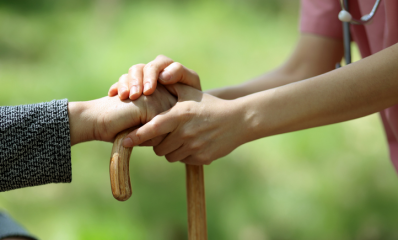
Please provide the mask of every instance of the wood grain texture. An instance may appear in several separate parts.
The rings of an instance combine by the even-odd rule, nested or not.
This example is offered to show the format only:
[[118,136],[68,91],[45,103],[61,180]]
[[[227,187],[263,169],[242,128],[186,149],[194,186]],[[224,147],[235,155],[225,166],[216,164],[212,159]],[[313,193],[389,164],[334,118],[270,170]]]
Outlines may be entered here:
[[132,193],[130,178],[129,170],[129,166],[130,156],[133,148],[126,148],[122,146],[122,142],[125,136],[129,133],[135,129],[128,129],[118,134],[115,139],[112,150],[110,164],[110,177],[112,193],[115,199],[122,201],[126,201],[131,197]]
[[[186,182],[187,196],[188,218],[188,240],[207,240],[207,232],[206,213],[205,200],[204,177],[203,166],[190,165],[186,165]],[[122,142],[125,136],[134,129],[129,129],[120,133],[119,133],[115,139],[112,151],[110,163],[110,176],[112,193],[116,200],[123,201],[129,199],[132,194],[129,172],[129,162],[132,148],[125,148],[122,146]]]
[[207,230],[206,217],[205,196],[204,183],[203,166],[186,165],[186,180],[187,194],[188,216],[188,240],[207,240]]

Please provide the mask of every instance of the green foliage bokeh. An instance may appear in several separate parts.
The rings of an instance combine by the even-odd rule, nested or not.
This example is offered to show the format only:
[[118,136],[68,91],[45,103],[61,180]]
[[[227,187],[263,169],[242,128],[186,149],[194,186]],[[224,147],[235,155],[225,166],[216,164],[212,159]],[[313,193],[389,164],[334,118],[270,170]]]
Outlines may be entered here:
[[[297,1],[240,1],[236,0],[204,1],[25,1],[0,1],[0,105],[18,105],[67,98],[71,101],[91,100],[105,96],[110,85],[133,64],[149,62],[159,54],[166,55],[199,72],[204,90],[243,82],[279,65],[289,56],[298,38],[299,5]],[[354,121],[262,139],[243,145],[227,156],[205,167],[205,173],[209,239],[228,240],[336,239],[345,240],[398,239],[398,231],[395,225],[398,220],[398,183],[395,171],[390,162],[381,124],[377,114]],[[54,184],[0,193],[0,208],[8,212],[34,234],[44,239],[70,240],[79,239],[157,239],[172,240],[186,239],[185,167],[178,163],[171,164],[154,154],[150,148],[134,148],[131,161],[133,196],[129,201],[121,203],[113,199],[110,189],[108,169],[111,143],[91,142],[72,147],[73,182],[69,184]]]

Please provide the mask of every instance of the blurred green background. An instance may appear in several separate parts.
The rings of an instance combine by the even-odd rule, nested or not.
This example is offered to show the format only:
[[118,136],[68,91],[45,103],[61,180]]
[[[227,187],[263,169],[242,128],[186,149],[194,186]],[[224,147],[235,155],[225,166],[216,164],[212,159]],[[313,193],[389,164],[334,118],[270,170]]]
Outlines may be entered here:
[[[149,62],[159,54],[164,54],[199,72],[204,90],[239,83],[280,65],[293,49],[298,36],[299,2],[288,0],[251,0],[179,1],[175,0],[141,1],[79,1],[75,0],[51,1],[26,1],[0,1],[0,105],[18,105],[67,98],[71,101],[91,100],[105,96],[110,85],[133,64]],[[241,146],[228,156],[205,167],[206,192],[209,239],[226,240],[338,239],[345,240],[398,239],[398,180],[388,156],[383,130],[378,115],[371,116],[340,124],[262,139]],[[133,197],[125,203],[113,199],[110,188],[108,169],[111,143],[91,142],[72,147],[73,182],[69,184],[54,184],[0,193],[0,208],[6,210],[34,234],[44,239],[70,240],[79,239],[98,239],[178,240],[186,239],[185,167],[178,163],[171,164],[154,154],[151,148],[134,148],[131,163]]]

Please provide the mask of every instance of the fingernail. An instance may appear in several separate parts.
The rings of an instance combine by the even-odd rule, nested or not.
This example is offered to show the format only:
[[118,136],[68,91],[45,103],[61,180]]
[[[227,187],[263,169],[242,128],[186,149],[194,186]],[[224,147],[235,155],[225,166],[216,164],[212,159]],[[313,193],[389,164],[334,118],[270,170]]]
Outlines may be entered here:
[[133,86],[130,91],[130,96],[134,95],[134,94],[138,93],[138,87],[137,86]]
[[144,88],[144,92],[148,91],[150,88],[151,87],[150,83],[145,83]]
[[165,82],[167,82],[171,80],[171,75],[168,71],[164,71],[160,74],[159,79],[160,79]]
[[128,90],[127,88],[123,86],[124,87],[121,87],[119,91],[119,95],[123,94],[124,92]]
[[132,140],[130,139],[132,138],[125,138],[122,143],[124,147],[133,147],[134,145]]

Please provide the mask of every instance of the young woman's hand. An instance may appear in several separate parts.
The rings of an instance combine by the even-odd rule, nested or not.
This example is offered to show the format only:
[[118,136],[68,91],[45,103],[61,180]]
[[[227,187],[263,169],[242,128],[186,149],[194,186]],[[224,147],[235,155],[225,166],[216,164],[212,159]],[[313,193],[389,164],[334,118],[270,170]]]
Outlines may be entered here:
[[137,99],[143,94],[147,96],[153,94],[157,85],[157,81],[165,85],[173,84],[179,82],[193,87],[197,89],[201,90],[200,80],[197,73],[185,67],[181,64],[163,55],[159,55],[152,61],[147,64],[138,64],[134,65],[129,69],[128,73],[121,76],[118,81],[110,87],[108,94],[110,97],[118,95],[121,100],[129,99],[133,100]]
[[[163,86],[159,84],[151,96],[143,96],[134,101],[128,100],[121,101],[118,97],[107,97],[85,102],[70,102],[68,107],[70,124],[71,140],[72,145],[85,141],[96,140],[112,142],[118,133],[126,129],[146,123],[158,114],[171,108],[176,102],[176,98]],[[161,136],[153,141],[160,142],[165,136]],[[147,145],[153,145],[148,142]]]
[[124,147],[130,147],[144,143],[149,140],[168,134],[161,143],[154,147],[155,153],[160,156],[166,156],[166,159],[170,162],[180,161],[192,165],[199,165],[208,164],[217,159],[228,154],[240,145],[246,142],[245,119],[242,109],[234,100],[223,100],[204,93],[191,87],[181,84],[175,84],[166,86],[169,91],[178,97],[178,101],[176,105],[169,110],[156,116],[150,121],[140,128],[127,135],[123,142]]

